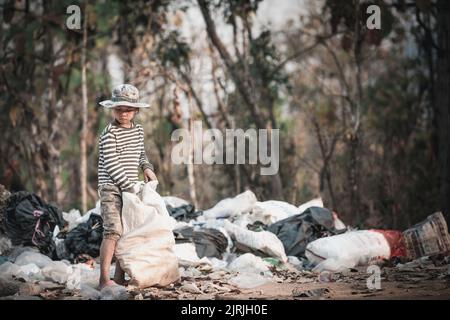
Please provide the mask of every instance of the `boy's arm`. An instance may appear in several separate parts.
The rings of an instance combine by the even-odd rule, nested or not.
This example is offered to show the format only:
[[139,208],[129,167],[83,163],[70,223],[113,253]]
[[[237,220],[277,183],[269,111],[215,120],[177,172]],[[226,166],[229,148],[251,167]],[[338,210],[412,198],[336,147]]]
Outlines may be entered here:
[[120,165],[116,151],[116,139],[112,133],[108,132],[103,137],[101,143],[103,148],[104,162],[105,168],[115,184],[121,188],[121,190],[126,190],[132,188],[135,184],[129,180],[122,166]]
[[144,149],[141,153],[139,163],[139,165],[143,172],[145,169],[149,169],[153,171],[154,171],[154,167],[153,166],[149,161],[146,154],[145,150]]
[[145,151],[144,136],[143,131],[142,129],[140,137],[142,140],[142,147],[140,155],[139,164],[139,166],[143,172],[145,169],[149,169],[153,171],[154,171],[154,169],[153,165],[149,162],[147,155]]

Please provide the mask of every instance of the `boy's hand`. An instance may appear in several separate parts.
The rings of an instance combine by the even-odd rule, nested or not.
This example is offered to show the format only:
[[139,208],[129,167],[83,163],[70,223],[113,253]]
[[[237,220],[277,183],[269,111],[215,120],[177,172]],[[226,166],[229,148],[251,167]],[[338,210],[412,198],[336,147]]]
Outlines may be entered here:
[[145,183],[146,183],[153,180],[157,180],[157,178],[155,174],[151,169],[148,168],[144,170],[144,179]]

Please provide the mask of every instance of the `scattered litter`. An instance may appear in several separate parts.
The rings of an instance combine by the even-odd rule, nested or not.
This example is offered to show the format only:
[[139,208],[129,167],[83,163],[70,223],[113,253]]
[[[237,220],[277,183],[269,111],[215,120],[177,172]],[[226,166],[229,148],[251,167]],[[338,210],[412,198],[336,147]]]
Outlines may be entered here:
[[229,280],[229,283],[234,285],[240,288],[247,289],[255,288],[264,284],[270,282],[270,280],[258,274],[257,274],[243,273],[245,274],[240,274],[234,277]]
[[180,288],[180,290],[196,294],[200,294],[204,293],[194,284],[196,283],[191,283],[185,282]]

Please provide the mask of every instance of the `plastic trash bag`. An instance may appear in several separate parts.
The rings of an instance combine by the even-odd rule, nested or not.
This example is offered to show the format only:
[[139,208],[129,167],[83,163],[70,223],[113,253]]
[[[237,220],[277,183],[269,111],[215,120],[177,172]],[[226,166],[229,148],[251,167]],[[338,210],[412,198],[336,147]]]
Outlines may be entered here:
[[12,245],[11,240],[5,237],[1,237],[0,235],[0,256],[3,255],[7,255],[5,254],[9,253],[12,248]]
[[195,244],[196,251],[199,258],[206,257],[212,257],[221,258],[226,251],[228,245],[228,241],[226,237],[219,231],[215,229],[203,228],[199,229],[195,229],[191,227],[187,227],[180,229],[174,230],[175,238],[176,243],[191,242]]
[[332,213],[327,208],[311,207],[301,214],[295,215],[283,220],[277,222],[269,226],[267,230],[275,234],[282,242],[287,255],[300,257],[304,256],[307,244],[319,238],[334,235],[339,232],[334,228],[334,222]]
[[66,284],[70,276],[73,272],[73,270],[71,266],[61,261],[52,261],[51,263],[46,266],[41,270],[42,274],[47,280],[55,282],[62,284]]
[[382,233],[371,230],[363,230],[359,231],[352,231],[342,234],[315,240],[307,245],[305,254],[309,261],[317,265],[313,271],[326,271],[338,272],[348,268],[352,268],[361,265],[366,265],[370,263],[376,263],[385,259],[389,259],[391,255],[391,249],[388,241]]
[[238,248],[244,252],[248,250],[255,254],[279,258],[281,261],[286,262],[287,258],[282,242],[273,233],[266,231],[254,232],[238,226],[226,220],[223,225],[225,229],[235,241]]
[[52,263],[52,261],[49,257],[42,254],[38,252],[30,251],[24,251],[26,252],[22,252],[15,260],[14,263],[19,266],[24,266],[32,263],[36,265],[41,269]]
[[64,212],[62,213],[63,217],[63,218],[68,225],[68,231],[70,231],[76,227],[79,223],[78,221],[82,218],[80,211],[75,209],[71,209],[68,213]]
[[185,200],[178,197],[172,196],[165,196],[163,197],[162,197],[166,205],[166,206],[170,206],[173,208],[181,207],[182,206],[189,205],[189,203]]
[[269,269],[267,265],[262,258],[256,256],[250,253],[246,253],[238,257],[229,264],[228,267],[229,270],[236,271],[242,273],[250,273],[259,274],[267,276],[273,276]]
[[200,259],[196,251],[195,245],[192,243],[182,243],[178,244],[174,244],[173,250],[180,264],[183,265],[187,266],[191,265],[195,265],[199,263]]
[[253,206],[257,201],[255,194],[252,191],[248,190],[232,198],[227,198],[220,201],[213,207],[209,209],[204,211],[203,216],[207,219],[232,217],[240,214],[245,212],[249,212]]
[[18,275],[21,270],[20,271],[20,266],[17,265],[9,261],[6,262],[0,265],[0,275],[3,277],[7,278],[11,278],[14,276]]
[[5,221],[6,233],[11,240],[13,245],[20,245],[35,246],[43,253],[51,257],[56,257],[55,249],[55,245],[52,239],[53,233],[55,226],[63,227],[64,223],[60,209],[53,205],[45,203],[39,196],[24,191],[20,191],[11,195],[8,199],[8,204],[5,210]]
[[[101,216],[96,214],[91,214],[86,222],[79,223],[76,227],[67,234],[64,243],[65,249],[69,255],[68,259],[74,261],[78,255],[87,254],[95,258],[99,256],[100,248],[103,236],[103,220]],[[64,253],[64,248],[61,248],[57,250]]]
[[122,212],[123,234],[116,247],[116,256],[123,270],[131,277],[130,284],[142,287],[147,287],[155,285],[165,286],[179,279],[178,266],[178,261],[176,256],[173,251],[175,243],[173,232],[174,220],[169,216],[164,202],[160,195],[156,192],[158,181],[151,181],[143,185],[139,196],[131,193],[123,192],[123,207]]
[[286,202],[274,200],[268,200],[270,201],[258,202],[255,203],[251,210],[250,221],[252,223],[258,221],[262,222],[267,225],[272,224],[276,222],[289,217],[300,213],[300,210],[296,207]]
[[172,217],[178,221],[189,221],[196,218],[201,215],[202,215],[203,211],[195,211],[195,207],[191,204],[187,204],[179,207],[173,207],[169,205],[166,206],[166,207],[171,217]]

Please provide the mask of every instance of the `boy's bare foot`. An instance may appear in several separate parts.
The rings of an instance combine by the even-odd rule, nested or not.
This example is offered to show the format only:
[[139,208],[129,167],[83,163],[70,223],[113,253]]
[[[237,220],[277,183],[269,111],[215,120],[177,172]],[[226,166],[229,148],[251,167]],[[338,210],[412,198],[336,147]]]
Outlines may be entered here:
[[98,290],[100,291],[106,287],[111,286],[118,285],[115,281],[111,280],[109,280],[105,282],[100,282],[99,287],[98,285]]

